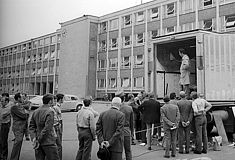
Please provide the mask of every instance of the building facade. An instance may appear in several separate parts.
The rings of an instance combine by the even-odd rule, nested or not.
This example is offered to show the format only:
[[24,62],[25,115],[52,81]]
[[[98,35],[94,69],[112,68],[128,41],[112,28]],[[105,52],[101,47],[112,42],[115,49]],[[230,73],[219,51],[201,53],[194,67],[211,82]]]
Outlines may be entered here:
[[[18,90],[22,90],[29,94],[43,94],[49,92],[53,93],[60,92],[77,95],[81,97],[88,95],[98,98],[102,98],[107,94],[112,95],[120,88],[124,89],[126,93],[137,93],[142,90],[149,91],[153,91],[153,49],[151,43],[161,36],[199,29],[207,30],[215,32],[231,32],[235,31],[235,0],[156,0],[99,17],[83,15],[85,16],[67,22],[61,23],[61,28],[54,33],[9,46],[0,49],[1,57],[0,74],[1,72],[0,85],[0,91],[13,93]],[[37,42],[37,46],[33,47],[35,42]]]

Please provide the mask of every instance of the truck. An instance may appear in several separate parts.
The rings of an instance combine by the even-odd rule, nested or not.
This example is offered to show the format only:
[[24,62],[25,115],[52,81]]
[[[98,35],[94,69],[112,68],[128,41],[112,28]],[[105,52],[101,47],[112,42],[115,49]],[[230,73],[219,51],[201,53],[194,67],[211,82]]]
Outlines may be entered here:
[[[179,81],[180,77],[180,72],[181,58],[178,53],[178,48],[184,48],[190,59],[190,91],[196,91],[203,94],[206,100],[207,100],[212,104],[211,115],[207,115],[209,132],[215,124],[215,118],[213,119],[215,113],[221,117],[223,126],[227,134],[235,134],[235,121],[234,117],[235,97],[235,34],[229,33],[219,33],[211,31],[207,31],[198,29],[189,31],[176,33],[168,35],[160,36],[150,44],[153,50],[152,54],[153,60],[152,71],[153,69],[153,92],[160,98],[172,92],[179,93],[180,89]],[[220,133],[221,131],[221,122],[216,127]]]

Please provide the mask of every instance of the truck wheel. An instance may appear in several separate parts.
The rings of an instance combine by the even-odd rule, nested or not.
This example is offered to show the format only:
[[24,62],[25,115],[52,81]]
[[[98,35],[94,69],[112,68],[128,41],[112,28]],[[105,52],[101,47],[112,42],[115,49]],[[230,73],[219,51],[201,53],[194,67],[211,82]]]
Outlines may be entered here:
[[82,105],[81,104],[77,105],[77,106],[75,110],[77,113],[82,107]]

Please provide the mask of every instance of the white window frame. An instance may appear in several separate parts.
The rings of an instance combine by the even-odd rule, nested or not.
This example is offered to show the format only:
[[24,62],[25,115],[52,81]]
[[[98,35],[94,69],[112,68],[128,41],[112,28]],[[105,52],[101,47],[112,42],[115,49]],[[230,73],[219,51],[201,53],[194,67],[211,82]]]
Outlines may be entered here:
[[36,69],[34,68],[33,67],[31,75],[34,76],[35,76]]
[[[143,45],[145,41],[145,34],[143,33],[139,33],[137,34],[136,35],[136,45]],[[142,38],[140,37],[142,34]],[[141,39],[140,40],[140,38],[141,38]],[[142,42],[141,43],[141,41],[142,41]]]
[[37,73],[39,76],[41,74],[41,70],[43,69],[40,68],[42,67],[38,68]]
[[137,12],[136,15],[136,22],[139,23],[143,23],[144,21],[144,11],[139,11],[141,12]]
[[[123,17],[123,26],[125,27],[130,26],[132,22],[131,15],[127,15]],[[128,22],[127,19],[126,21],[127,17],[129,17],[129,18]]]
[[[229,16],[225,16],[225,27],[226,29],[235,28],[235,15],[227,15]],[[230,18],[234,20],[228,22],[228,18],[229,20]]]
[[104,79],[98,79],[98,87],[99,89],[103,89],[106,88],[106,80]]
[[[103,60],[98,60],[98,70],[105,70],[106,69],[105,64],[105,60],[101,59]],[[102,62],[103,62],[104,63],[102,63]],[[103,67],[102,65],[103,64]]]
[[[109,78],[109,88],[117,88],[117,79],[115,78]],[[114,83],[111,82],[115,81],[114,82]]]
[[[166,29],[165,33],[168,34],[172,34],[176,32],[176,27],[174,26],[169,27],[166,27]],[[172,28],[174,28],[174,31],[170,32],[169,31],[170,28],[174,27]]]
[[[155,7],[154,9],[153,7],[150,11],[150,14],[151,20],[159,19],[159,7]],[[153,12],[156,8],[157,10],[157,13],[153,13]]]
[[100,23],[100,33],[104,33],[107,32],[107,21]]
[[[203,0],[203,5],[204,7],[211,6],[213,4],[213,0]],[[208,4],[207,5],[207,3],[208,3]]]
[[[159,30],[154,30],[150,32],[150,34],[151,32],[150,37],[152,40],[157,38],[159,35]],[[158,32],[157,33],[157,34],[154,33]]]
[[[137,55],[135,56],[134,67],[137,68],[145,66],[144,65],[144,55],[143,54],[141,55]],[[139,60],[138,59],[139,56],[142,56],[142,62]]]
[[[176,12],[175,11],[175,7],[176,9],[175,4],[174,2],[172,3],[170,3],[166,5],[166,13],[167,17],[172,16],[174,16]],[[174,4],[173,9],[170,10],[170,5],[172,5],[173,3],[173,6]]]
[[117,49],[118,45],[118,39],[116,38],[111,38],[110,41],[110,49]]
[[107,49],[107,44],[106,40],[102,40],[100,43],[100,48],[99,46],[100,51],[106,51]]
[[[121,63],[122,68],[130,68],[131,64],[131,63],[130,59],[131,61],[130,56],[125,56],[123,57],[122,58],[122,65]],[[124,61],[126,60],[127,57],[128,59],[128,61]],[[128,64],[128,65],[127,66],[127,64]]]
[[118,18],[110,20],[110,31],[118,29],[119,23],[119,19]]
[[[125,88],[129,88],[131,83],[129,82],[131,82],[131,78],[129,77],[125,77],[121,78],[121,87]],[[126,83],[127,83],[127,84],[126,85]]]
[[[213,19],[206,19],[208,20],[203,20],[203,30],[212,31],[213,29]],[[206,26],[205,22],[209,22],[207,21],[211,21],[211,26],[209,28],[205,28]]]
[[[136,88],[143,88],[144,86],[144,77],[134,77],[133,87]],[[138,80],[143,81],[139,83],[141,83],[140,87],[138,84],[137,86],[137,80],[140,79]]]
[[[118,65],[118,59],[116,58],[110,58],[109,61],[109,69],[117,69]],[[115,66],[112,66],[113,63]]]
[[[130,47],[131,45],[131,36],[127,36],[124,36],[123,39],[123,47]],[[128,37],[129,37],[129,41],[128,38]]]

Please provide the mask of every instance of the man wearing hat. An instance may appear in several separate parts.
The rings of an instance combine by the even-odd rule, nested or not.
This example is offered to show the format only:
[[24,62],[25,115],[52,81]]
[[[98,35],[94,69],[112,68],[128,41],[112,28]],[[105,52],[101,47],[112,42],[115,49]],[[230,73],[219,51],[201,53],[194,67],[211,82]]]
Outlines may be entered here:
[[131,138],[133,134],[134,130],[133,121],[134,123],[133,116],[134,118],[133,111],[133,110],[131,106],[130,106],[126,103],[124,103],[125,97],[124,91],[121,90],[121,91],[115,93],[116,98],[117,97],[120,97],[122,101],[121,108],[120,106],[120,111],[124,113],[125,117],[124,132],[124,147],[126,160],[130,160],[132,159],[131,144]]
[[122,160],[123,142],[123,132],[125,120],[125,115],[120,111],[119,110],[121,106],[122,103],[120,98],[115,96],[112,100],[112,105],[110,109],[101,113],[97,122],[96,127],[96,131],[98,142],[101,148],[105,148],[104,147],[108,148],[108,149],[110,153],[110,160]]

